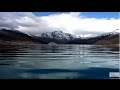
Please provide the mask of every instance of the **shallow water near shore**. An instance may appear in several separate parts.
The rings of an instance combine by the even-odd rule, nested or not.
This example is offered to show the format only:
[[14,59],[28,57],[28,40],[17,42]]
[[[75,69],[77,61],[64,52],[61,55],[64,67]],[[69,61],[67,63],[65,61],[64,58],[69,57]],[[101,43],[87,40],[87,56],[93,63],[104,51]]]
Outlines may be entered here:
[[109,79],[109,72],[118,72],[119,70],[119,47],[112,47],[101,45],[73,45],[69,44],[65,45],[66,44],[53,45],[41,44],[37,44],[35,45],[1,45],[0,48],[0,79]]

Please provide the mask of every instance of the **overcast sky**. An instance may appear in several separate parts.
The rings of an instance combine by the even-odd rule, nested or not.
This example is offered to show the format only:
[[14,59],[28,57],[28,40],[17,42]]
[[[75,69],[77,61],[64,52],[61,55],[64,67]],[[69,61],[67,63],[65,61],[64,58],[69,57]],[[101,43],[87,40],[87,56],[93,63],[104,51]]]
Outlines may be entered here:
[[55,31],[62,31],[68,33],[74,34],[77,35],[81,35],[83,34],[87,36],[94,35],[102,34],[102,33],[114,31],[116,29],[120,29],[120,19],[119,12],[0,12],[0,27],[14,28],[23,32],[29,33],[32,34],[36,34],[44,32]]

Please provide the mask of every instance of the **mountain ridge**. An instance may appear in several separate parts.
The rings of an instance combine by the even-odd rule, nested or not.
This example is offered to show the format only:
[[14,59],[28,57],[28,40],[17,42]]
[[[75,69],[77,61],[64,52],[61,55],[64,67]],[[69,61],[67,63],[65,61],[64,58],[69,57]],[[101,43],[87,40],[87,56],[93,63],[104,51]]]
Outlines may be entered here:
[[26,43],[27,42],[35,43],[33,42],[40,43],[45,43],[41,40],[39,40],[24,33],[17,30],[4,29],[0,29],[0,41],[3,41],[0,43],[7,43],[5,42],[10,43],[11,43],[15,42],[13,43],[17,42],[15,43],[19,42],[18,43],[22,42]]
[[73,39],[77,37],[76,35],[68,34],[70,33],[65,33],[62,31],[55,31],[51,32],[47,32],[36,35],[36,36],[41,37],[53,38],[60,39],[67,39],[65,40]]
[[[7,42],[7,44],[11,43],[11,41],[15,43],[15,42],[18,43],[22,42],[27,43],[25,42],[30,43],[32,43],[47,44],[51,42],[53,42],[59,44],[105,44],[103,43],[105,42],[109,42],[110,45],[111,44],[118,44],[119,42],[119,34],[117,31],[116,33],[117,29],[116,31],[108,33],[103,34],[95,37],[84,38],[78,37],[74,35],[67,33],[63,33],[65,32],[59,31],[47,32],[35,35],[24,33],[17,30],[5,29],[0,29],[0,43]],[[108,43],[104,43],[106,44],[108,44]],[[114,39],[115,38],[117,39]]]

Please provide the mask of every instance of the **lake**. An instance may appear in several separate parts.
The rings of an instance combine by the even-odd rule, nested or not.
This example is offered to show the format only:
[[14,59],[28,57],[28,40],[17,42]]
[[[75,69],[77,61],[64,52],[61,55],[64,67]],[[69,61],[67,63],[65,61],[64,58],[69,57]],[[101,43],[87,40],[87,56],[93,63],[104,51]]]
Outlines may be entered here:
[[118,72],[119,70],[119,48],[117,47],[111,47],[99,45],[73,45],[69,44],[65,45],[66,44],[52,45],[42,44],[39,44],[35,45],[0,45],[0,79],[110,79],[109,74],[111,72]]

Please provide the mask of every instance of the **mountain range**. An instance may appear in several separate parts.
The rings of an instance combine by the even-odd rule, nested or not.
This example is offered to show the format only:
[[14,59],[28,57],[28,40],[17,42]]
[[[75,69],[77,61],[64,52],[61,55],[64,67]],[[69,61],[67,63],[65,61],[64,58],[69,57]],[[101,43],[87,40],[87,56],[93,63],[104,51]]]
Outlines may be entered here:
[[52,32],[47,32],[35,35],[37,38],[41,39],[45,42],[47,43],[52,42],[54,42],[60,44],[65,44],[72,40],[76,39],[78,37],[76,35],[68,34],[70,33],[65,33],[61,31],[54,31]]
[[12,30],[8,29],[10,30],[6,29],[0,29],[0,44],[5,44],[18,43],[34,43],[32,42],[37,43],[45,43],[45,42],[39,39],[39,40],[36,38],[24,33],[17,30]]
[[78,36],[67,33],[61,32],[63,31],[58,31],[48,32],[42,33],[35,35],[33,35],[21,32],[17,30],[13,30],[1,28],[0,31],[0,44],[12,44],[10,43],[15,44],[13,43],[19,44],[17,43],[22,44],[20,43],[24,44],[23,43],[25,44],[28,43],[26,44],[31,43],[36,43],[47,44],[51,42],[53,42],[59,44],[118,44],[119,42],[119,33],[116,31],[108,33],[103,34],[95,37],[84,38],[78,37]]

